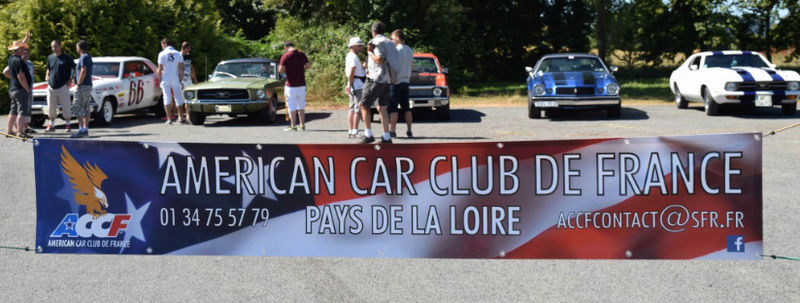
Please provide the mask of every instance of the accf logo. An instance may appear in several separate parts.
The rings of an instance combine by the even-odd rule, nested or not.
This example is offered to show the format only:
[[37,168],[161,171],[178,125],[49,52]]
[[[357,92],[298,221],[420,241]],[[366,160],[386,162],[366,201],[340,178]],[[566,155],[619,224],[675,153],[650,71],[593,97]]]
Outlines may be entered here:
[[118,236],[120,232],[126,229],[131,218],[131,214],[106,214],[95,219],[89,213],[79,217],[77,213],[71,213],[66,215],[58,226],[51,235],[51,237],[61,237],[65,235],[69,237],[77,237],[88,238],[92,236],[102,238],[113,238]]

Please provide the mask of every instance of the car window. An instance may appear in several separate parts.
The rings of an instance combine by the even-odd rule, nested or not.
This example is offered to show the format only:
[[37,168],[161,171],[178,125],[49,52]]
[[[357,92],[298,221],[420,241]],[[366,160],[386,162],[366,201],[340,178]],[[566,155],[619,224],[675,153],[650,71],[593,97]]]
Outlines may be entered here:
[[138,77],[151,74],[154,72],[149,68],[145,62],[141,61],[129,61],[124,63],[124,67],[123,76],[124,79],[134,77]]
[[535,72],[551,73],[556,72],[583,72],[587,71],[596,72],[607,72],[604,66],[598,58],[590,57],[558,57],[556,58],[549,58],[545,59],[539,64],[538,68]]
[[246,77],[255,78],[275,78],[274,67],[270,62],[237,62],[235,63],[227,63],[218,65],[212,75],[212,78],[248,78]]
[[697,57],[693,59],[689,66],[690,66],[690,68],[695,65],[699,67],[702,56],[697,56]]
[[98,63],[94,63],[93,66],[92,75],[105,78],[111,77],[115,78],[119,76],[120,66],[119,62],[102,62]]
[[438,68],[434,59],[432,58],[415,57],[413,60],[412,72],[419,73],[438,73]]
[[760,56],[753,54],[727,54],[723,55],[715,55],[707,56],[703,66],[706,68],[710,68],[719,67],[723,68],[740,67],[770,67],[767,63],[762,60]]

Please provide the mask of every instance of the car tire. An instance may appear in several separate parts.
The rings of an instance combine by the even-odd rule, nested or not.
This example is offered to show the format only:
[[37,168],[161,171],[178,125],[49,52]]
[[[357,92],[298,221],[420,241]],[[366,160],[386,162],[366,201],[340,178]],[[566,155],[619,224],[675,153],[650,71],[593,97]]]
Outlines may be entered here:
[[529,101],[528,104],[528,117],[531,119],[537,119],[541,118],[541,110],[537,109],[534,105],[532,101]]
[[781,109],[782,107],[782,114],[785,115],[790,116],[794,116],[796,113],[797,103],[795,102],[791,103],[788,103],[782,104]]
[[116,113],[116,109],[111,97],[109,97],[104,99],[100,107],[93,115],[94,122],[99,125],[106,126],[110,126],[114,121],[114,117]]
[[151,107],[150,106],[150,111],[158,118],[162,118],[166,116],[166,112],[164,106],[163,100],[163,96],[158,98],[159,99],[156,105]]
[[188,112],[188,116],[189,122],[193,125],[203,125],[205,121],[206,117],[206,115],[202,113],[190,110]]
[[28,126],[37,128],[42,127],[47,119],[47,117],[43,115],[32,115]]
[[273,96],[269,102],[267,107],[265,111],[266,113],[265,119],[266,123],[271,124],[275,123],[277,120],[277,97]]
[[705,111],[708,116],[714,116],[719,114],[719,109],[720,105],[714,101],[714,100],[708,88],[706,86],[704,89],[703,97],[705,105]]
[[621,116],[621,105],[619,104],[617,104],[607,109],[607,113],[608,117],[615,118],[617,118]]
[[450,105],[448,102],[448,104],[441,106],[437,107],[435,112],[437,120],[442,121],[449,121],[450,119]]
[[684,109],[688,108],[688,102],[681,94],[679,88],[675,84],[674,90],[675,98],[675,102],[678,109]]

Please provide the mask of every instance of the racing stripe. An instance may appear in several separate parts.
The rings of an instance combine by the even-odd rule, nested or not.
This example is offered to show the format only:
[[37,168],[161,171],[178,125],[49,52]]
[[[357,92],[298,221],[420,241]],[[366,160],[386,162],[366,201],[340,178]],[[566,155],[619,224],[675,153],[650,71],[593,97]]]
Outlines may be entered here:
[[712,51],[712,55],[714,56],[718,56],[723,55],[723,52],[721,51]]
[[561,72],[555,72],[551,74],[556,85],[563,85],[567,84],[567,81],[565,73]]
[[[743,82],[755,82],[755,80],[753,76],[748,71],[741,69],[731,68],[729,69],[733,70],[742,78]],[[745,91],[743,96],[740,100],[744,102],[754,102],[755,100],[756,92],[754,91]]]
[[743,51],[742,54],[745,55],[750,55],[753,53],[750,51]]
[[[780,103],[784,100],[786,96],[785,91],[777,90],[773,90],[773,104],[777,103],[776,102]],[[775,72],[770,70],[765,69],[772,78],[773,81],[780,82],[784,82],[785,80],[779,75]]]
[[587,71],[586,71],[582,73],[583,79],[583,85],[586,86],[595,86],[596,84],[596,79],[593,72]]

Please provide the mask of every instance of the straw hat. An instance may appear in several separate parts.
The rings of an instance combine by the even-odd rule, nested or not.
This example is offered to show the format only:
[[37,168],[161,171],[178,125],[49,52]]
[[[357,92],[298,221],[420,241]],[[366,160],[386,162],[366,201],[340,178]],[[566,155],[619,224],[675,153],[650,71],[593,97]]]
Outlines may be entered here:
[[29,48],[27,44],[20,41],[13,41],[13,42],[9,47],[8,45],[8,50],[12,50],[12,51],[16,50],[20,48]]

